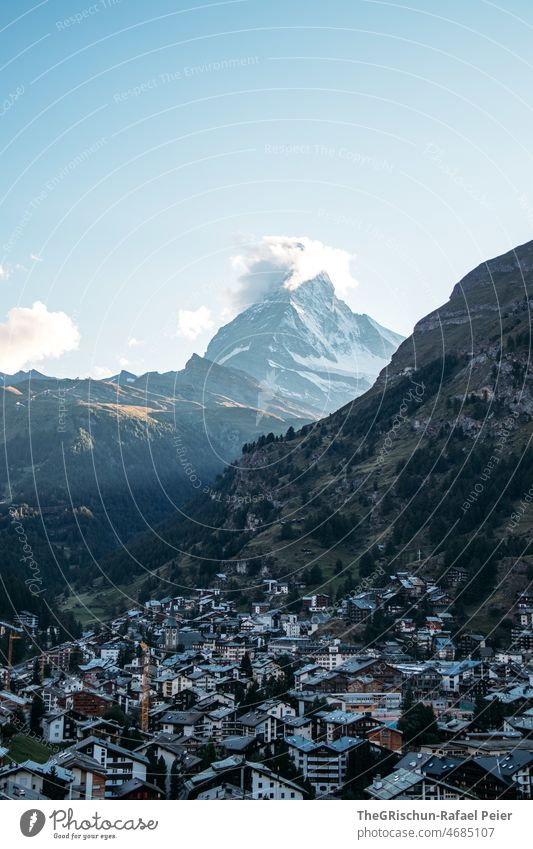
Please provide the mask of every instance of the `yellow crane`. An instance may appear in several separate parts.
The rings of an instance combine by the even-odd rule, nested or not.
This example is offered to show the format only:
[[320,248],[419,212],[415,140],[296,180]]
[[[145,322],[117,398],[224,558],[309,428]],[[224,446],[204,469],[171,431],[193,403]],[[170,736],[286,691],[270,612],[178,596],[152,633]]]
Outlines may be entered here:
[[150,686],[150,651],[149,647],[145,642],[141,641],[140,646],[143,652],[142,666],[143,665],[141,693],[141,729],[144,733],[149,731]]
[[6,690],[10,692],[11,680],[12,665],[13,647],[13,641],[16,640],[21,639],[21,636],[12,630],[9,634],[8,643],[7,673],[6,676]]
[[5,621],[0,621],[0,632],[3,636],[5,632],[9,632],[8,641],[7,668],[5,686],[7,691],[10,691],[12,667],[13,647],[13,641],[17,639],[21,639],[25,633],[23,629]]

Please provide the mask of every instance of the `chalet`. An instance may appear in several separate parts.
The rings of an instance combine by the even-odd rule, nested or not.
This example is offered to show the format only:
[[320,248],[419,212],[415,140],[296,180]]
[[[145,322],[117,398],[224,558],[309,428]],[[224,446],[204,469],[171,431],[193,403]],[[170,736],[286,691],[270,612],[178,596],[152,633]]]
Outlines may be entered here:
[[232,798],[239,799],[302,800],[306,795],[305,791],[295,782],[277,775],[262,763],[250,762],[240,755],[234,755],[213,763],[208,769],[189,778],[185,783],[185,798],[202,800]]
[[370,798],[381,801],[414,800],[431,800],[438,801],[462,799],[466,796],[457,788],[410,769],[399,768],[390,774],[382,778],[378,775],[365,792]]
[[199,732],[203,724],[204,714],[202,711],[191,710],[189,711],[167,711],[160,720],[161,729],[163,733],[167,734],[188,736]]
[[396,722],[383,722],[378,724],[373,728],[366,731],[366,736],[370,743],[382,749],[400,754],[403,752],[404,743],[403,732],[398,729]]
[[93,690],[88,689],[84,689],[73,693],[71,698],[73,711],[83,716],[97,716],[101,717],[113,704],[114,700],[109,696],[102,693],[98,693]]
[[349,737],[363,738],[367,732],[376,726],[376,722],[369,713],[357,713],[340,710],[335,710],[331,711],[320,711],[314,714],[313,718],[316,723],[316,739],[331,742],[340,738]]
[[74,751],[67,751],[57,756],[57,763],[72,774],[72,780],[69,786],[68,799],[103,799],[105,795],[106,769],[103,765],[88,755]]
[[119,799],[125,801],[134,801],[159,800],[165,798],[165,793],[157,786],[153,784],[135,777],[118,786],[113,790],[112,799]]
[[355,624],[356,625],[371,621],[374,615],[376,609],[376,605],[373,601],[358,597],[348,598],[346,605],[346,620],[351,624]]

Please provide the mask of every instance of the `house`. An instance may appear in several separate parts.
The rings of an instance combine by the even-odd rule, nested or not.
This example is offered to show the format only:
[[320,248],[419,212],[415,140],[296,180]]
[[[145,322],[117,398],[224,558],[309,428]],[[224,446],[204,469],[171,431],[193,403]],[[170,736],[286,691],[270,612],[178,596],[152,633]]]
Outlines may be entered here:
[[118,661],[123,644],[121,641],[114,641],[105,643],[100,646],[100,657],[102,661],[111,661],[114,665]]
[[236,724],[236,712],[235,708],[225,707],[221,707],[214,710],[207,712],[204,716],[203,732],[204,736],[210,739],[217,740],[227,736],[234,731]]
[[73,780],[73,773],[62,767],[52,759],[43,764],[28,760],[20,764],[13,764],[0,769],[0,791],[6,793],[9,782],[14,782],[20,787],[40,794],[45,798],[51,798],[46,794],[47,782],[53,782],[60,798],[65,798],[68,793],[68,788]]
[[92,736],[77,744],[67,751],[79,752],[88,755],[105,768],[106,772],[105,798],[112,797],[118,787],[133,778],[138,778],[145,782],[148,763],[148,759],[137,752],[133,752],[120,746],[101,739],[97,737]]
[[72,708],[75,712],[84,716],[103,716],[106,711],[113,705],[114,701],[111,697],[102,693],[98,693],[91,689],[83,689],[72,694]]
[[398,729],[396,722],[382,722],[366,732],[366,736],[370,743],[375,745],[382,749],[398,753],[402,753],[404,744],[403,737],[403,732]]
[[161,729],[163,733],[176,735],[181,734],[185,736],[192,735],[200,732],[203,724],[204,714],[202,711],[191,710],[189,711],[169,711],[165,713],[160,721]]
[[433,653],[439,660],[452,661],[455,659],[456,651],[456,646],[452,639],[448,636],[439,636],[434,638],[433,643]]
[[263,764],[249,761],[238,755],[234,755],[213,763],[209,768],[189,778],[185,783],[184,795],[186,799],[208,800],[227,798],[281,800],[303,800],[306,795],[305,791],[295,782],[278,775]]
[[277,721],[275,716],[272,716],[266,712],[259,710],[253,710],[239,717],[236,721],[236,728],[245,736],[252,736],[257,738],[264,743],[269,743],[276,739],[277,733]]
[[43,716],[42,721],[42,731],[43,739],[50,743],[61,743],[75,739],[75,722],[70,710],[64,710],[56,713],[48,713]]
[[517,787],[511,775],[499,771],[498,759],[494,757],[477,756],[463,759],[447,776],[447,781],[467,794],[473,792],[478,799],[517,799]]
[[456,788],[434,779],[422,773],[409,769],[400,768],[383,778],[377,775],[370,786],[366,788],[365,792],[369,797],[380,801],[405,800],[417,800],[434,801],[453,800],[465,798],[464,794]]
[[351,624],[355,624],[356,625],[371,621],[376,609],[376,603],[368,598],[360,597],[354,597],[348,599],[346,603],[346,620]]
[[67,751],[58,755],[56,759],[58,764],[71,773],[73,777],[69,787],[68,799],[103,799],[105,796],[106,768],[93,758],[80,752]]
[[294,673],[295,689],[299,691],[305,689],[304,684],[310,677],[321,671],[321,667],[316,663],[309,663],[298,669]]
[[331,742],[310,741],[301,736],[296,735],[285,738],[289,750],[289,754],[298,772],[313,785],[317,796],[327,796],[338,790],[345,781],[349,755],[366,741],[360,738],[352,737],[341,737]]
[[442,686],[443,690],[450,692],[458,693],[467,682],[470,687],[476,678],[480,675],[482,665],[480,661],[472,660],[463,660],[455,663],[448,663],[444,662],[440,663],[439,667],[442,677]]
[[328,594],[318,593],[308,596],[303,596],[302,599],[303,607],[310,611],[321,611],[325,610],[331,606],[331,598]]
[[313,740],[313,733],[314,723],[311,717],[307,716],[292,716],[288,715],[283,718],[283,721],[277,725],[281,725],[283,737],[295,736],[299,736],[309,740]]
[[158,786],[138,778],[133,778],[119,786],[114,790],[112,798],[127,801],[133,801],[160,800],[165,798],[165,794]]
[[340,710],[335,710],[331,711],[320,711],[314,714],[316,725],[316,739],[330,742],[343,737],[364,737],[367,732],[376,726],[376,721],[367,713],[363,714]]
[[181,771],[187,774],[191,774],[197,772],[202,762],[200,758],[188,750],[187,743],[193,738],[180,735],[167,734],[163,733],[146,743],[138,747],[135,752],[146,757],[150,748],[153,752],[156,759],[162,758],[165,764],[166,772],[166,785],[167,793],[170,789],[171,770],[176,760],[180,766]]

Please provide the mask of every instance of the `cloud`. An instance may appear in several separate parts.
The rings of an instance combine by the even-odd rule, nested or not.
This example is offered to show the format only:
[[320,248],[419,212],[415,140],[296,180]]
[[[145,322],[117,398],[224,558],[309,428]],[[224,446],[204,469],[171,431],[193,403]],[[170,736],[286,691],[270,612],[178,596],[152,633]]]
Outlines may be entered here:
[[8,312],[6,323],[0,324],[0,370],[9,373],[14,372],[48,358],[57,358],[67,352],[78,348],[80,339],[79,331],[69,316],[62,312],[50,312],[42,302],[36,301],[32,307],[15,307]]
[[88,370],[80,375],[81,378],[86,379],[102,380],[110,377],[113,373],[112,369],[108,366],[104,366],[92,365]]
[[14,273],[21,271],[27,271],[27,268],[23,264],[18,263],[14,264],[0,264],[0,281],[6,281],[10,279]]
[[350,271],[350,263],[353,257],[349,252],[326,245],[319,241],[307,237],[265,236],[253,245],[247,247],[243,253],[231,258],[232,266],[238,273],[238,288],[234,295],[241,308],[261,300],[267,294],[282,288],[295,289],[302,283],[314,278],[321,272],[327,272],[339,296],[344,297],[350,289],[354,288],[357,284]]
[[129,339],[127,343],[128,348],[132,349],[133,348],[141,346],[145,343],[144,342],[134,337],[129,338]]
[[213,328],[214,323],[211,317],[211,312],[207,307],[203,305],[194,311],[184,310],[179,310],[178,319],[178,335],[194,340],[204,332]]

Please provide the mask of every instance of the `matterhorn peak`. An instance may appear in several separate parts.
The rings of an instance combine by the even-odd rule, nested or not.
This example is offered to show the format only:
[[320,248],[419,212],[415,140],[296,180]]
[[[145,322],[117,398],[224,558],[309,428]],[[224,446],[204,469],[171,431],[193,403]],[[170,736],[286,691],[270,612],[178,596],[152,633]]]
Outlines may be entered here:
[[277,393],[304,404],[318,416],[334,411],[370,388],[379,373],[388,363],[403,337],[381,326],[368,316],[355,314],[346,303],[337,296],[332,280],[325,270],[297,283],[289,277],[260,295],[258,300],[217,332],[209,344],[205,355],[208,360],[246,372],[268,388],[268,396],[274,398]]

